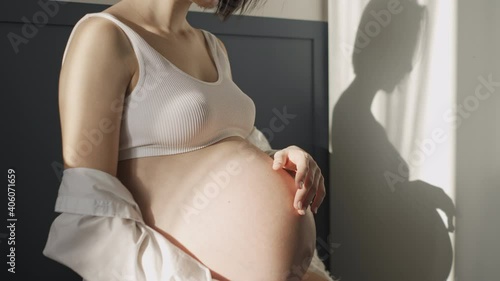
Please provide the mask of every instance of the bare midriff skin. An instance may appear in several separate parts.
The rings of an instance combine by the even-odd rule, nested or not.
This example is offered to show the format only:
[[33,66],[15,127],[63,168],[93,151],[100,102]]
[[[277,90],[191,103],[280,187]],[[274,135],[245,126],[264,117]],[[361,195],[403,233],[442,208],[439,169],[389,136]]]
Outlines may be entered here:
[[[213,278],[220,280],[276,281],[281,280],[300,280],[314,252],[316,233],[313,215],[309,207],[304,215],[300,215],[293,205],[297,188],[293,177],[285,170],[273,170],[271,157],[241,137],[229,137],[204,148],[180,154],[145,157],[118,161],[116,176],[130,191],[139,205],[146,224],[158,231],[167,239],[198,260],[211,270]],[[103,11],[115,16],[134,30],[180,69],[201,80],[217,81],[217,72],[209,54],[200,42],[204,42],[202,33],[193,31],[175,41],[166,39],[142,27],[141,19],[122,1]],[[125,95],[129,95],[137,84],[139,72],[135,54],[125,39],[119,52],[127,52],[127,64],[132,75]],[[71,112],[61,111],[62,117]],[[64,131],[69,136],[70,128]]]
[[[305,216],[299,215],[292,204],[296,189],[293,178],[284,170],[272,170],[272,158],[240,137],[230,137],[200,150],[174,155],[149,157],[119,161],[118,177],[129,189],[138,203],[146,223],[211,269],[214,278],[222,280],[287,280],[287,275],[295,268],[300,267],[312,256],[315,245],[315,230],[313,214],[308,208]],[[297,277],[295,270],[292,276]]]

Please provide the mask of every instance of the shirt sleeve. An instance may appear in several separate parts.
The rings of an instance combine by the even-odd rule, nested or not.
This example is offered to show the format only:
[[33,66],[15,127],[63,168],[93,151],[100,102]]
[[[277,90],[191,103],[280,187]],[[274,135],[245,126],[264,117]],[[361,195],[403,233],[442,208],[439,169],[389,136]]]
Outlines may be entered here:
[[79,167],[64,170],[61,184],[56,202],[55,211],[60,213],[51,224],[43,255],[60,263],[70,268],[78,274],[85,280],[92,281],[177,281],[181,280],[194,281],[212,281],[210,270],[198,261],[184,252],[159,233],[144,223],[140,210],[133,197],[126,187],[115,177],[105,172],[95,169]]

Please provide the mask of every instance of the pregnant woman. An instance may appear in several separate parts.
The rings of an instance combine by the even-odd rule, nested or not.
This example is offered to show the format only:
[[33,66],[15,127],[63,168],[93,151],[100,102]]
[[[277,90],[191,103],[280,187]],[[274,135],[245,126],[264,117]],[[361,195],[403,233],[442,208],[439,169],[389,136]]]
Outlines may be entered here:
[[[193,2],[205,8],[217,7],[217,13],[223,20],[237,10],[254,3],[243,0],[123,0],[100,13],[86,14],[76,25],[67,44],[60,75],[59,96],[65,174],[62,186],[71,186],[71,176],[88,174],[103,179],[100,183],[90,183],[70,196],[61,188],[59,205],[83,215],[83,199],[77,203],[63,201],[77,193],[86,198],[96,198],[91,189],[102,194],[105,186],[114,186],[115,197],[109,192],[91,203],[93,214],[99,213],[104,218],[68,216],[61,218],[53,225],[44,254],[69,265],[84,277],[102,280],[156,280],[145,276],[161,276],[153,269],[167,266],[165,260],[148,260],[145,253],[164,246],[160,240],[144,240],[144,233],[124,219],[119,221],[115,217],[131,217],[115,211],[117,202],[131,201],[121,189],[121,201],[117,200],[118,186],[125,186],[137,204],[142,221],[157,234],[209,270],[211,278],[218,280],[331,280],[307,269],[315,253],[315,225],[313,216],[325,196],[323,177],[315,161],[303,150],[295,146],[265,152],[255,146],[251,139],[263,134],[254,127],[255,105],[232,81],[229,62],[224,45],[212,33],[191,27],[185,18]],[[93,234],[75,231],[69,239],[71,223],[87,229],[97,229]],[[126,252],[131,243],[116,244],[130,236],[136,247],[133,253]],[[131,271],[130,267],[119,269],[131,258],[138,271]],[[165,280],[183,280],[179,272],[191,270],[186,268],[177,270],[177,279],[170,276]],[[94,140],[90,146],[81,145],[90,138]],[[127,224],[130,231],[116,231]],[[74,254],[77,242],[82,251]],[[139,271],[145,272],[142,277],[133,274]],[[107,221],[104,216],[115,218]]]

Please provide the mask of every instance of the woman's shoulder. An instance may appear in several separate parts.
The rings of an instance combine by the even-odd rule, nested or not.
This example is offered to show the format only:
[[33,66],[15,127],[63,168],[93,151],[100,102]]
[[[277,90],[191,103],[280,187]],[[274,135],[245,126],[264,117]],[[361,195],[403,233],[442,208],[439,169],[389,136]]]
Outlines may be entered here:
[[80,38],[81,37],[85,37],[85,40],[95,40],[99,42],[116,42],[117,39],[123,38],[123,33],[120,29],[115,23],[108,19],[104,16],[100,16],[100,13],[88,13],[81,17],[78,21],[74,26],[72,32],[72,39]]
[[81,17],[74,26],[68,39],[62,61],[63,64],[67,56],[68,57],[73,57],[88,56],[90,52],[95,52],[94,55],[102,54],[102,57],[107,57],[107,54],[117,56],[123,59],[130,56],[133,52],[128,43],[127,37],[120,28],[120,27],[108,19],[101,16],[93,16],[97,13],[88,13]]
[[78,21],[85,25],[92,26],[98,30],[100,27],[100,32],[97,32],[96,36],[106,37],[111,36],[117,36],[122,35],[123,39],[123,33],[122,28],[119,24],[124,24],[124,21],[131,21],[127,20],[133,18],[132,14],[128,11],[127,11],[126,7],[122,7],[121,2],[119,2],[99,12],[92,12],[86,14]]

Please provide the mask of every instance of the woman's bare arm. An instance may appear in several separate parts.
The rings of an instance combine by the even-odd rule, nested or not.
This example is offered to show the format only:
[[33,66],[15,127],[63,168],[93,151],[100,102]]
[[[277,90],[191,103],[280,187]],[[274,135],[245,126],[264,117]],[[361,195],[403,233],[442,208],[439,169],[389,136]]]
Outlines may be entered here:
[[61,68],[59,82],[59,107],[61,122],[64,167],[87,167],[101,170],[116,177],[118,157],[120,124],[122,116],[123,102],[128,85],[132,76],[130,65],[134,57],[132,47],[123,31],[113,23],[105,19],[93,17],[84,20],[76,28],[72,39],[69,43],[65,58]]

